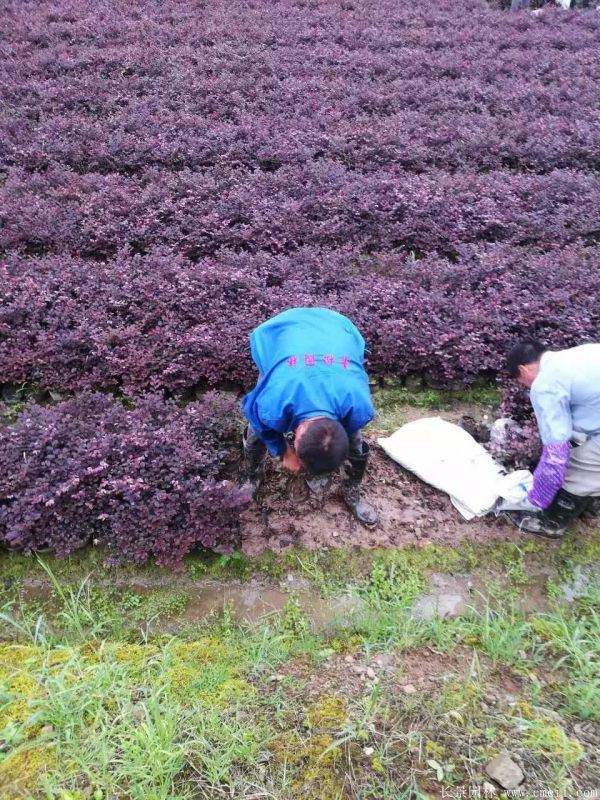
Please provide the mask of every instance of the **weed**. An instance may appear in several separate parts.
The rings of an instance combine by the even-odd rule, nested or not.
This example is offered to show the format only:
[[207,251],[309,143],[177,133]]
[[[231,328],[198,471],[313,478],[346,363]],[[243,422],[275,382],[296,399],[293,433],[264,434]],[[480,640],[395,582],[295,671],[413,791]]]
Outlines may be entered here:
[[581,744],[568,738],[562,726],[556,723],[550,723],[546,717],[537,717],[532,720],[523,720],[525,729],[523,740],[527,747],[535,754],[540,754],[551,760],[560,760],[565,767],[575,766],[582,758],[585,751]]

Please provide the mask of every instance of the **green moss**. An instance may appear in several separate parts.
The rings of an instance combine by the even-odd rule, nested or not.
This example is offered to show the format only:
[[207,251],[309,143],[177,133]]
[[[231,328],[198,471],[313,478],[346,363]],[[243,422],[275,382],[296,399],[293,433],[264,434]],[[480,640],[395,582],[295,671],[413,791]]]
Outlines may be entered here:
[[177,643],[173,648],[173,655],[179,660],[196,664],[203,664],[215,661],[227,655],[227,648],[224,643],[215,637],[206,637],[196,641]]
[[538,717],[530,722],[523,736],[524,743],[534,754],[543,755],[554,762],[559,759],[567,766],[574,766],[583,758],[585,751],[583,747],[579,742],[569,739],[565,731],[559,724],[550,722],[547,717]]
[[307,710],[305,720],[305,725],[311,730],[321,732],[339,732],[345,725],[347,718],[347,705],[345,700],[336,695],[323,694],[320,698],[318,702]]
[[589,536],[569,536],[562,540],[557,550],[558,559],[558,564],[564,564],[567,568],[571,564],[578,564],[585,565],[600,562],[600,529]]
[[339,635],[332,638],[327,642],[329,648],[339,654],[344,654],[355,653],[362,647],[363,641],[362,637],[356,634],[350,634],[347,636]]
[[0,733],[10,722],[21,726],[28,720],[32,713],[32,708],[29,700],[23,699],[19,699],[7,703],[0,706]]
[[15,800],[27,797],[38,788],[41,774],[52,770],[55,766],[55,754],[53,748],[46,746],[23,748],[9,754],[0,764],[0,800]]
[[479,709],[481,694],[481,687],[469,679],[462,681],[455,681],[448,684],[443,691],[440,700],[441,710],[444,712],[456,712],[462,716],[467,716],[476,714]]
[[425,749],[427,757],[432,758],[438,760],[444,759],[448,757],[449,753],[446,747],[438,743],[428,739],[425,743]]
[[334,746],[333,736],[326,734],[316,734],[303,741],[295,731],[289,731],[274,738],[267,747],[273,755],[276,764],[283,765],[286,770],[293,769],[294,779],[291,787],[293,795],[310,800],[339,800],[347,796],[344,791],[344,771],[342,766],[341,749]]
[[207,705],[222,708],[230,707],[238,701],[243,700],[247,702],[255,693],[255,689],[251,685],[241,678],[231,677],[218,686],[212,689],[199,692],[199,699]]
[[135,667],[144,665],[149,659],[158,655],[159,649],[154,645],[149,644],[145,645],[131,644],[120,645],[114,648],[111,655],[113,660],[122,664]]
[[24,645],[12,643],[0,643],[0,677],[5,676],[11,673],[16,669],[22,669],[26,666],[32,666],[37,663],[41,663],[42,655],[40,651],[37,647],[30,645]]
[[167,683],[170,695],[179,701],[189,699],[197,679],[197,672],[188,666],[182,665],[177,665],[167,671],[166,676]]

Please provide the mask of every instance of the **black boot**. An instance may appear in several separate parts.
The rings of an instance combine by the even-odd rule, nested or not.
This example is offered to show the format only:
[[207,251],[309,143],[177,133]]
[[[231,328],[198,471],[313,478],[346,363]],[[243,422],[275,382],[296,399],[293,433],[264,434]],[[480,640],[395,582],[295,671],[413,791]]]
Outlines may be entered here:
[[343,494],[345,502],[352,511],[356,519],[367,527],[375,527],[379,521],[378,515],[374,508],[361,498],[361,484],[367,465],[369,453],[369,446],[362,441],[362,454],[351,454],[345,466],[346,472],[346,477],[343,483]]
[[560,488],[549,508],[537,514],[511,514],[510,519],[520,530],[549,538],[560,538],[565,535],[571,523],[580,516],[587,504],[588,498],[574,495]]
[[585,508],[584,512],[584,516],[592,518],[596,518],[600,517],[600,496],[591,496],[587,498],[588,502]]
[[252,488],[252,496],[255,501],[257,493],[263,478],[263,466],[266,454],[266,447],[262,441],[254,432],[250,426],[246,426],[243,435],[243,443],[244,465],[245,478]]

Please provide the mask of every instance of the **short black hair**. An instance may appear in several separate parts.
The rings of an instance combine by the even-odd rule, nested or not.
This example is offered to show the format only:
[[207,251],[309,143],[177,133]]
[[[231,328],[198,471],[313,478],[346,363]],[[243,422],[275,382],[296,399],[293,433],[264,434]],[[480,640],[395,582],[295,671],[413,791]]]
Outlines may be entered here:
[[540,342],[534,339],[527,339],[521,341],[513,346],[509,352],[507,358],[507,368],[509,373],[512,378],[517,378],[519,375],[519,367],[535,363],[539,360],[542,354],[546,351],[546,347]]
[[333,472],[348,458],[349,450],[349,438],[344,428],[338,421],[324,417],[313,419],[299,439],[296,449],[296,454],[311,475],[315,475]]

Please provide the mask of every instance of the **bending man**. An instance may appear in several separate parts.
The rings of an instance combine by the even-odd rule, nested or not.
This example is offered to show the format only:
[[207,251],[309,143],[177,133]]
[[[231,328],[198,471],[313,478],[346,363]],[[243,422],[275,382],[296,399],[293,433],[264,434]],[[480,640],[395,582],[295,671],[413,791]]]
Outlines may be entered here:
[[588,498],[600,496],[600,344],[588,344],[562,351],[548,352],[538,341],[524,341],[512,348],[507,361],[509,373],[523,385],[530,388],[530,395],[543,445],[542,456],[534,474],[534,484],[528,495],[529,502],[540,509],[539,513],[513,515],[513,520],[522,530],[553,538],[563,536],[570,522],[580,514],[588,503]]
[[369,527],[378,523],[376,511],[361,498],[360,485],[366,469],[369,447],[361,438],[361,430],[374,416],[367,376],[363,366],[365,345],[363,338],[353,323],[339,313],[323,308],[295,308],[284,312],[265,322],[253,331],[250,338],[251,354],[260,374],[257,385],[243,400],[243,409],[249,423],[244,434],[245,469],[256,493],[262,476],[263,461],[267,451],[273,456],[282,456],[284,467],[295,473],[306,472],[308,486],[315,491],[325,486],[332,472],[345,463],[346,477],[343,485],[344,499],[358,520]]

